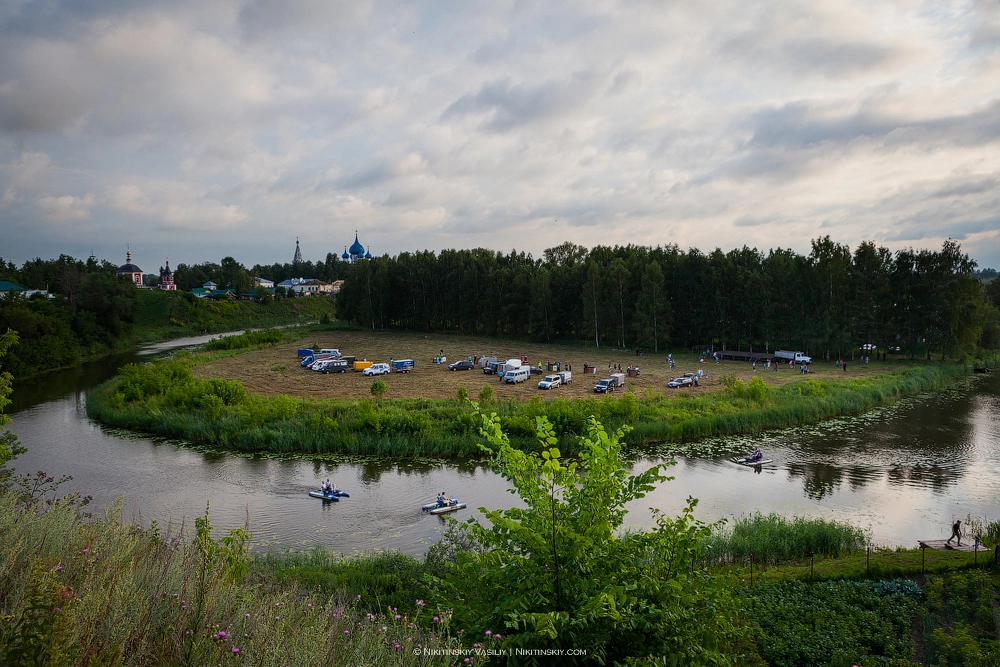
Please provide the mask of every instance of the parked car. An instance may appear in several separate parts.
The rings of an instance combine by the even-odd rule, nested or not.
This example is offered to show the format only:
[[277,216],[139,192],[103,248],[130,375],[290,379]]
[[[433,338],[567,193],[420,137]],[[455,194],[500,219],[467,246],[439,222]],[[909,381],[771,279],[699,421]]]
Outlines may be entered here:
[[390,374],[390,368],[388,363],[375,363],[362,371],[364,376],[373,376],[386,374]]
[[448,369],[453,371],[464,370],[472,370],[476,365],[470,360],[461,360],[448,365]]
[[625,386],[625,376],[621,373],[614,373],[608,378],[600,380],[594,387],[594,393],[605,393],[612,392],[616,389]]
[[345,372],[349,369],[350,365],[345,359],[328,359],[315,363],[312,370],[324,373],[338,372],[341,373]]
[[547,375],[543,380],[538,383],[538,389],[550,389],[555,388],[560,386],[562,382],[562,378],[558,375]]
[[687,375],[676,378],[667,383],[667,387],[672,388],[678,388],[694,386],[698,384],[697,376],[688,373]]
[[530,376],[530,369],[526,366],[521,366],[523,367],[513,369],[505,370],[503,376],[504,383],[514,384],[526,381]]
[[501,365],[500,362],[495,361],[487,363],[483,370],[484,374],[490,375],[498,373],[498,367]]

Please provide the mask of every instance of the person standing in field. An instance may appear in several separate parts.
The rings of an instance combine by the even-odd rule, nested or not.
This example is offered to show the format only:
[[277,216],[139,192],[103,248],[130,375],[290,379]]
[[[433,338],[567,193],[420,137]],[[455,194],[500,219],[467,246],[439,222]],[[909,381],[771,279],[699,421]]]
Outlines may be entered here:
[[957,545],[961,546],[961,520],[956,520],[952,527],[952,534],[945,543],[950,544],[952,540],[957,538]]

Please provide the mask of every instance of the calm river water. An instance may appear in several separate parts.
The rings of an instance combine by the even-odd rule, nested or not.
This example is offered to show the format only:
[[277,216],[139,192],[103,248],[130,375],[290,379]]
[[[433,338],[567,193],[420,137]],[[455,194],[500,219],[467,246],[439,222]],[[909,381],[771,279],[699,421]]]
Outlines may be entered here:
[[[16,385],[10,428],[30,451],[15,461],[18,471],[73,475],[67,487],[93,496],[98,507],[122,497],[124,517],[141,522],[193,522],[210,501],[213,525],[218,529],[242,525],[248,515],[256,548],[307,548],[318,545],[347,553],[387,547],[418,555],[438,538],[444,519],[422,514],[418,508],[442,490],[469,503],[470,509],[453,515],[461,519],[477,514],[475,507],[510,507],[515,501],[503,479],[481,465],[452,465],[323,463],[309,460],[277,461],[198,452],[175,443],[106,430],[85,416],[85,394],[113,375],[120,365],[180,346],[205,342],[206,338],[179,340]],[[946,537],[952,520],[970,515],[1000,519],[1000,381],[981,375],[942,395],[912,399],[890,409],[855,418],[833,420],[814,427],[776,432],[753,440],[734,438],[709,442],[714,455],[682,457],[667,472],[675,478],[630,508],[629,523],[638,527],[652,524],[649,507],[676,513],[689,495],[700,499],[696,516],[708,521],[760,511],[845,520],[869,529],[877,544],[915,546],[916,540]],[[725,453],[741,453],[755,444],[776,462],[759,474],[728,462]],[[308,497],[306,492],[327,476],[352,497],[330,505]],[[637,471],[663,461],[658,457],[637,460]]]

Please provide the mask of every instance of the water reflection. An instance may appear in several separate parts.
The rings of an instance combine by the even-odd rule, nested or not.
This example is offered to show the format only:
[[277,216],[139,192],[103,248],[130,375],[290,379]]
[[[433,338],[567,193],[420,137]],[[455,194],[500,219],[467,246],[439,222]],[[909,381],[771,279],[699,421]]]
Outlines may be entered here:
[[[74,489],[93,496],[102,505],[123,496],[125,517],[177,522],[201,515],[210,500],[216,527],[241,525],[248,514],[256,548],[305,548],[318,545],[346,553],[375,548],[396,548],[418,554],[437,538],[446,520],[422,514],[418,508],[443,490],[469,503],[471,509],[456,516],[460,520],[476,515],[474,507],[503,508],[518,502],[501,477],[477,463],[409,462],[397,465],[387,461],[341,462],[244,458],[184,448],[173,442],[143,438],[102,428],[85,418],[85,393],[113,375],[120,364],[137,359],[136,355],[122,355],[17,386],[12,427],[30,451],[17,461],[19,470],[72,474]],[[760,511],[840,519],[870,527],[877,542],[901,545],[946,534],[952,520],[970,513],[1000,518],[1000,399],[997,378],[977,378],[964,388],[860,417],[754,438],[734,438],[722,441],[718,450],[739,453],[757,444],[775,463],[758,470],[737,466],[724,457],[682,457],[666,473],[676,478],[630,506],[629,522],[636,527],[652,525],[651,507],[670,513],[680,511],[689,495],[700,499],[697,516],[708,521]],[[309,498],[306,492],[328,477],[352,496],[336,504]],[[661,461],[649,457],[635,462],[637,472]]]

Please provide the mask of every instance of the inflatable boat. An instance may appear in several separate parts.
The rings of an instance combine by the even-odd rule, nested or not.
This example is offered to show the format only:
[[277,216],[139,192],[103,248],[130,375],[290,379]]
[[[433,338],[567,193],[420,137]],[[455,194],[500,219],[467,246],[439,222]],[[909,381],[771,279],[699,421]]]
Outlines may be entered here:
[[339,501],[339,497],[351,497],[347,491],[335,490],[329,493],[319,490],[311,490],[307,493],[312,497],[334,502]]
[[759,466],[771,463],[774,461],[771,459],[752,460],[748,457],[742,457],[740,458],[735,458],[731,459],[732,462],[741,465],[749,467]]
[[424,512],[432,514],[442,514],[456,511],[467,507],[467,503],[460,502],[456,499],[452,499],[451,503],[440,507],[436,502],[422,506],[421,508]]

